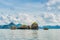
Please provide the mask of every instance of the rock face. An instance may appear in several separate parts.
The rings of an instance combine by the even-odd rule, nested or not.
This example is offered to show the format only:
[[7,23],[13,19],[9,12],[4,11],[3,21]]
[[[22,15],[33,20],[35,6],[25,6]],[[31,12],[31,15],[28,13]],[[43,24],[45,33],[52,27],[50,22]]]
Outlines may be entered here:
[[32,22],[31,29],[38,29],[38,25],[35,21],[33,24]]

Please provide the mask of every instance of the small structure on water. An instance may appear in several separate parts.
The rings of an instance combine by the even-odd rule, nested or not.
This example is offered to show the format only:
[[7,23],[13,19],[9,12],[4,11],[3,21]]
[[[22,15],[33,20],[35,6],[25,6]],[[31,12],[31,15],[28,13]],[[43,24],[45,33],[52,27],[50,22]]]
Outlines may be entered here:
[[16,26],[11,26],[11,29],[14,30],[16,29]]
[[48,30],[48,28],[44,28],[44,30]]

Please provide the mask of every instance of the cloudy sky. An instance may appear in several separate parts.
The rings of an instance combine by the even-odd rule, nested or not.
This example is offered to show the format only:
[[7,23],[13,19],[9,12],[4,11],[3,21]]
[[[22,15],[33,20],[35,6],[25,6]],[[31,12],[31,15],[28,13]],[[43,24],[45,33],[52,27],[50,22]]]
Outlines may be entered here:
[[0,0],[0,25],[9,24],[10,22],[14,22],[16,24],[21,23],[22,24],[26,24],[30,25],[32,23],[36,21],[38,24],[43,26],[44,25],[60,25],[60,0]]

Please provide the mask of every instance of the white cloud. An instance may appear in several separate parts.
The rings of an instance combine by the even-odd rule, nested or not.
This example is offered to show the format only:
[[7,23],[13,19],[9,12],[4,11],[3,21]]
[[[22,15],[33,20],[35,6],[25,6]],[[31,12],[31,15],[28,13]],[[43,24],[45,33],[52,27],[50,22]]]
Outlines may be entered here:
[[[19,4],[17,3],[17,4],[15,2],[10,2],[10,1],[9,2],[5,0],[0,0],[0,3],[3,4],[3,6],[6,6],[1,8],[0,8],[0,11],[1,13],[0,14],[2,15],[0,17],[2,17],[2,20],[0,19],[0,26],[1,24],[8,24],[13,21],[15,24],[22,23],[22,24],[27,24],[29,25],[32,24],[32,22],[36,21],[39,25],[49,25],[50,23],[51,25],[57,25],[58,24],[59,25],[60,24],[60,14],[57,14],[58,12],[55,15],[54,12],[56,12],[57,10],[60,9],[60,6],[59,5],[58,6],[57,5],[53,7],[51,7],[51,5],[53,6],[54,5],[58,2],[59,4],[60,0],[50,0],[47,2],[47,4],[40,4],[40,3],[25,3],[25,4],[22,4],[21,3]],[[50,12],[51,12],[51,10],[54,11],[53,13],[48,13],[46,12],[46,13],[43,13],[44,11],[46,11],[46,10],[50,10]],[[41,14],[43,13],[43,18]],[[57,6],[58,9],[56,9],[56,6]],[[11,10],[11,8],[15,10]],[[54,10],[52,10],[53,8]],[[26,12],[28,12],[27,14]],[[18,5],[16,6],[16,5]],[[47,9],[45,10],[45,9]],[[16,4],[16,5],[15,4]],[[1,6],[2,6],[2,5]],[[19,13],[20,12],[20,13]],[[11,14],[11,15],[10,15]],[[36,15],[37,14],[37,15]]]
[[44,18],[46,22],[47,25],[51,24],[52,25],[59,25],[60,23],[60,14],[56,14],[51,13],[47,14],[43,14],[45,15]]
[[60,11],[60,5],[56,7],[59,9]]
[[54,14],[55,13],[56,14],[60,13],[60,0],[49,0],[46,4],[47,9],[46,7],[47,11],[48,12],[52,12]]
[[49,0],[49,2],[47,2],[47,4],[48,6],[56,4],[58,2],[60,2],[60,0]]
[[20,13],[22,14],[12,15],[7,15],[9,16],[5,15],[0,16],[0,17],[4,18],[1,20],[0,18],[0,22],[1,24],[0,25],[3,24],[1,25],[5,24],[9,24],[10,22],[14,22],[16,24],[20,23],[23,24],[31,25],[32,23],[36,21],[39,25],[59,25],[60,23],[60,15],[56,14],[58,15],[51,13],[44,13],[42,18],[42,15],[34,15],[28,14],[24,14]]

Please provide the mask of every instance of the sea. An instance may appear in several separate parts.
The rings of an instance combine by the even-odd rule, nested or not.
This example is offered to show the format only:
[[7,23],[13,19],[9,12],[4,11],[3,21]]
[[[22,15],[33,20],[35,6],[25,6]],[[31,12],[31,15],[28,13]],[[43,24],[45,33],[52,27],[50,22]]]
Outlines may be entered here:
[[18,29],[14,30],[8,29],[0,29],[0,40],[60,40],[60,29],[53,29],[45,30],[41,29],[35,30],[29,30],[27,29],[23,30],[19,29],[18,31]]

